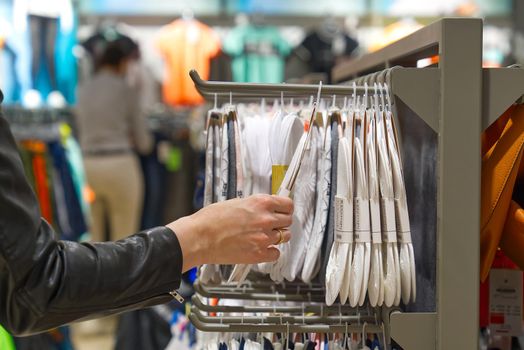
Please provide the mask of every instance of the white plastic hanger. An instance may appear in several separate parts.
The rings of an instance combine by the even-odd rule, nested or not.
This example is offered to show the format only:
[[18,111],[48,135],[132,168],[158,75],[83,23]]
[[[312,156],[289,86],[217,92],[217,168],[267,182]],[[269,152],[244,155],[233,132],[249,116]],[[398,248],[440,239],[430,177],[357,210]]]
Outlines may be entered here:
[[337,163],[337,191],[335,199],[335,235],[333,244],[331,248],[326,273],[326,304],[332,306],[341,289],[344,278],[344,273],[347,266],[352,264],[353,234],[353,203],[352,178],[350,161],[351,159],[350,154],[351,148],[349,142],[345,136],[339,139]]
[[[408,209],[405,185],[402,170],[402,166],[400,156],[400,152],[394,129],[394,123],[390,109],[386,117],[386,124],[388,143],[392,161],[394,194],[397,217],[396,216],[398,230],[397,235],[400,245],[399,263],[400,271],[400,280],[402,300],[406,304],[416,299],[416,274],[413,248],[412,244]],[[389,96],[387,95],[388,101],[388,107],[390,108]],[[384,87],[387,93],[387,86]]]
[[380,294],[384,292],[383,285],[382,252],[382,247],[380,213],[380,198],[378,176],[376,146],[376,124],[375,113],[379,113],[378,108],[378,97],[376,83],[375,85],[374,104],[370,110],[368,122],[368,130],[366,142],[367,160],[368,185],[370,202],[371,234],[372,240],[371,252],[370,275],[368,286],[369,301],[372,307],[377,306],[381,298]]

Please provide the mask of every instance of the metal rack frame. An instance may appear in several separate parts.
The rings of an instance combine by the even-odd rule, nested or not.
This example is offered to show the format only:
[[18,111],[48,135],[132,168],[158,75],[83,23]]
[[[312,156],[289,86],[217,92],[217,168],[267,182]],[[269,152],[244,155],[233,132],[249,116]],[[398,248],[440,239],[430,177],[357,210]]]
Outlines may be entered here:
[[[396,342],[406,350],[419,349],[478,349],[480,229],[480,179],[481,161],[480,134],[510,106],[524,94],[524,70],[516,68],[482,69],[482,20],[471,18],[444,18],[376,52],[337,66],[333,71],[334,80],[343,84],[357,78],[400,64],[403,68],[389,70],[389,87],[394,99],[402,102],[427,124],[438,135],[437,169],[437,238],[436,312],[392,312],[385,319],[387,331]],[[220,98],[229,97],[231,91],[236,91],[232,98],[252,98],[261,94],[278,98],[282,92],[285,96],[315,95],[319,85],[276,84],[247,84],[202,81],[195,71],[190,74],[197,89],[207,100],[212,101],[216,93]],[[191,319],[200,328],[212,331],[250,331],[248,325],[209,325],[193,315]],[[323,86],[322,96],[335,94],[348,96],[352,94],[352,86]],[[417,60],[439,55],[437,67],[415,68]],[[266,325],[269,331],[285,331],[287,325]],[[304,331],[308,327],[297,326],[290,331]],[[364,88],[360,86],[356,90],[361,94]],[[325,326],[325,331],[334,330],[329,326]],[[340,326],[336,331],[343,332],[344,327]]]
[[391,315],[391,336],[406,349],[478,349],[480,216],[480,171],[481,167],[480,134],[510,106],[524,94],[524,70],[516,68],[482,69],[482,19],[448,18],[434,23],[379,51],[365,56],[356,61],[340,64],[332,71],[336,82],[346,82],[378,70],[398,65],[416,67],[417,60],[439,55],[438,67],[422,68],[404,68],[391,71],[391,90],[395,98],[401,100],[431,127],[438,134],[437,235],[437,287],[436,296],[437,308],[435,313],[395,313]]

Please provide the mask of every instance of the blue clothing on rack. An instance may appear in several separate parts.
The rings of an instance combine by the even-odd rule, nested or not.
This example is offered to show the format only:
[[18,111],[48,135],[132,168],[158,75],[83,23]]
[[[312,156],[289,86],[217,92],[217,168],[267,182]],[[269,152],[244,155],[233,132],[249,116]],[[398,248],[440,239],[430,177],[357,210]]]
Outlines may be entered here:
[[67,207],[70,229],[61,227],[62,239],[77,241],[87,230],[87,226],[80,202],[81,198],[77,194],[69,162],[68,162],[65,149],[59,141],[55,141],[48,144],[48,148],[53,160],[53,165],[57,175],[60,177],[64,192],[64,197]]

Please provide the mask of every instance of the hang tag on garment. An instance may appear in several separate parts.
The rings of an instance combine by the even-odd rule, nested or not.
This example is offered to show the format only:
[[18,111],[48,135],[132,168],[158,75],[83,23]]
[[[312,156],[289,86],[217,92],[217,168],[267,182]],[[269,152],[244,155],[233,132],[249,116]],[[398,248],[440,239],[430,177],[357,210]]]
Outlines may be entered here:
[[395,204],[394,199],[390,198],[381,198],[381,220],[383,236],[382,237],[383,242],[392,243],[397,242],[397,238],[395,214]]
[[360,243],[370,243],[371,241],[370,223],[369,208],[369,200],[365,200],[361,198],[357,197],[354,200],[354,221],[355,227],[354,238],[355,242]]
[[335,241],[342,243],[353,243],[353,201],[343,197],[337,195],[334,202],[335,212]]
[[380,204],[380,200],[377,198],[371,198],[370,201],[370,205],[371,227],[371,237],[373,243],[382,243],[381,219]]
[[489,275],[490,292],[489,297],[490,324],[489,327],[492,333],[497,335],[514,336],[518,337],[524,334],[522,323],[523,311],[523,272],[518,270],[500,269],[492,269]]
[[397,216],[396,224],[397,226],[398,239],[400,243],[412,243],[410,225],[408,210],[407,205],[405,198],[401,198],[399,199],[395,199],[395,205]]
[[289,166],[287,165],[272,165],[271,184],[271,192],[273,195],[277,194],[280,187],[284,179],[286,173]]

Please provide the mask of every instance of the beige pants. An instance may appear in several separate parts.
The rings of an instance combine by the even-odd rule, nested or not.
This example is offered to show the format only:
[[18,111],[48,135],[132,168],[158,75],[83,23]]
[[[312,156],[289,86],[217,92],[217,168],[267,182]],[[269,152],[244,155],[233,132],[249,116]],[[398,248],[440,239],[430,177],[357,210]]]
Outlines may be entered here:
[[88,184],[95,193],[96,197],[91,209],[92,217],[91,233],[93,241],[104,241],[106,225],[105,218],[109,219],[110,240],[118,240],[138,232],[142,210],[144,186],[142,174],[137,157],[132,154],[123,154],[121,155],[86,156],[84,160]]

